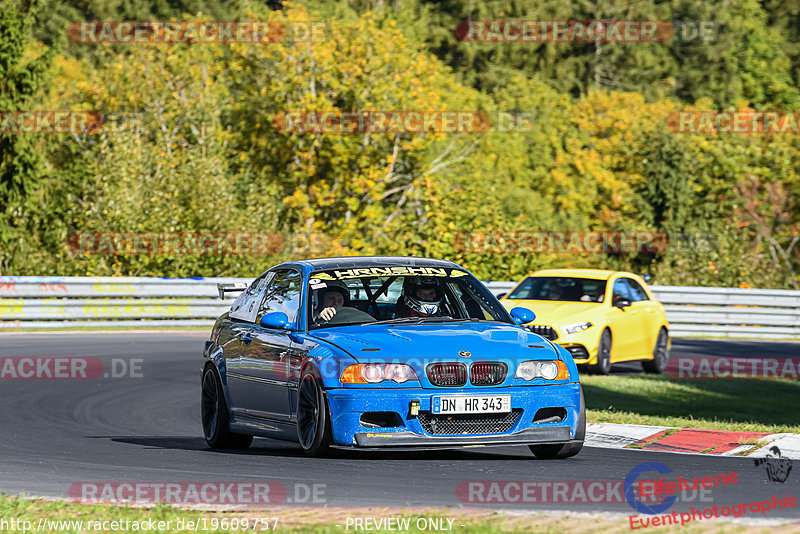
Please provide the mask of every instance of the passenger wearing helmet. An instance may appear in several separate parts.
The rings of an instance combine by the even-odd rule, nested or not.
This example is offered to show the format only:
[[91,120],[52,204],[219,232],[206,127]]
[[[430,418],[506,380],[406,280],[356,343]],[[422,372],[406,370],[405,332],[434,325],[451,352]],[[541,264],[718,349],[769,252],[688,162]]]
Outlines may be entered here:
[[348,304],[350,299],[349,290],[343,285],[329,282],[327,287],[321,290],[319,295],[320,309],[314,316],[314,321],[330,321],[336,314],[338,310]]
[[403,285],[402,293],[397,304],[397,317],[426,317],[440,315],[442,296],[440,286],[433,280],[414,278],[406,278]]

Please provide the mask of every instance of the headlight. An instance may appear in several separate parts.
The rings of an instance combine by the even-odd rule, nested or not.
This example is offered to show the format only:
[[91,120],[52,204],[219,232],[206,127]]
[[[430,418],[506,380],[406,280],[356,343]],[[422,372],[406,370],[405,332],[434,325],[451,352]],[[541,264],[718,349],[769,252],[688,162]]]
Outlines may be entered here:
[[418,379],[413,369],[409,366],[405,364],[393,364],[373,363],[371,364],[363,364],[351,365],[344,369],[340,378],[341,383],[361,384],[368,383],[372,384],[379,383],[386,380],[391,380],[397,383],[403,383],[412,380],[416,381]]
[[589,322],[577,322],[579,323],[574,323],[563,326],[563,330],[568,334],[571,334],[583,331],[594,325]]
[[543,378],[547,380],[560,380],[569,378],[569,373],[564,362],[560,361],[524,361],[519,364],[516,371],[515,378],[520,378],[529,381],[538,378]]

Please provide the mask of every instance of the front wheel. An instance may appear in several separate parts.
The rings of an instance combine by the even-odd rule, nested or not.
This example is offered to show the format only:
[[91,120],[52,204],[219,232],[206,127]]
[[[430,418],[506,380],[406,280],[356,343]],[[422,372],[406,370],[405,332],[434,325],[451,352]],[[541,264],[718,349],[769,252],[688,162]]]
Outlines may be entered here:
[[645,372],[650,373],[663,374],[666,368],[668,357],[668,352],[667,348],[668,344],[668,335],[665,329],[661,328],[657,338],[653,353],[653,360],[642,360],[642,366]]
[[320,379],[312,372],[304,372],[299,385],[297,411],[297,428],[298,440],[305,453],[310,456],[320,456],[328,452],[331,441],[330,417]]
[[605,329],[601,335],[597,351],[597,363],[593,365],[588,366],[587,370],[593,373],[605,375],[609,374],[611,367],[611,355],[612,337],[609,330]]
[[584,443],[586,426],[585,405],[583,390],[581,385],[580,394],[580,411],[578,424],[574,438],[570,443],[562,444],[540,445],[530,445],[529,448],[536,458],[541,459],[562,459],[571,457],[577,455],[582,449]]
[[229,423],[230,418],[222,389],[221,382],[214,367],[210,364],[204,371],[202,381],[201,410],[201,417],[205,440],[214,449],[247,449],[253,441],[253,436],[234,433],[230,432]]

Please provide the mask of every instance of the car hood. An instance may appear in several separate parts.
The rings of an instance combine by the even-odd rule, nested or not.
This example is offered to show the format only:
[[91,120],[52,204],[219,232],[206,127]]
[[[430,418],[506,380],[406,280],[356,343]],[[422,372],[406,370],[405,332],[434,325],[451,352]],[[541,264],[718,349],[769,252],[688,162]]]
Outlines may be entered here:
[[539,300],[508,300],[504,299],[500,302],[509,310],[517,306],[527,308],[531,310],[535,313],[536,317],[532,324],[543,324],[551,326],[557,326],[591,319],[592,317],[597,318],[603,307],[603,303],[577,302],[545,301]]
[[386,361],[390,359],[420,359],[440,361],[452,361],[461,359],[459,352],[468,351],[470,361],[487,360],[512,360],[551,359],[558,358],[558,353],[548,341],[541,337],[515,325],[495,323],[449,323],[451,324],[365,325],[327,328],[313,331],[311,335],[333,344],[346,351],[361,363]]

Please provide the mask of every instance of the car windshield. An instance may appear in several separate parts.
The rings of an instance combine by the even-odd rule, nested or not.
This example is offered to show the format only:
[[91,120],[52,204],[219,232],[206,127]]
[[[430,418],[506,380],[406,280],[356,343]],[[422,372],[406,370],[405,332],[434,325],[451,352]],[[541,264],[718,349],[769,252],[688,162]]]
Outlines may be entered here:
[[603,302],[606,286],[606,280],[570,277],[528,277],[505,298],[512,299],[520,299],[543,300],[577,302]]
[[358,324],[391,323],[410,324],[473,321],[496,321],[515,324],[508,313],[485,286],[466,271],[448,268],[389,266],[379,267],[311,272],[309,282],[308,317],[309,329]]

